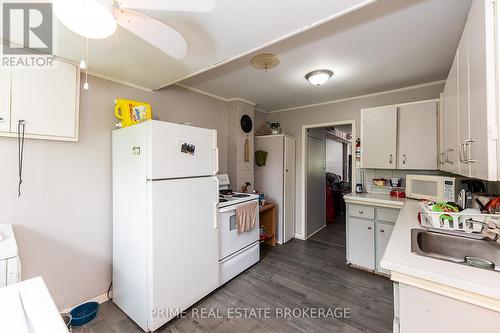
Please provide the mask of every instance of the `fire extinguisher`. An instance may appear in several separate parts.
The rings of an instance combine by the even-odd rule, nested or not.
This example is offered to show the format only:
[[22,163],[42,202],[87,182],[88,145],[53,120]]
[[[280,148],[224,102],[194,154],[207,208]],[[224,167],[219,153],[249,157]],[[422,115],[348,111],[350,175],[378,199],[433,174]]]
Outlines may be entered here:
[[356,167],[358,167],[358,169],[360,165],[361,153],[361,143],[359,137],[356,141],[355,150],[355,155]]

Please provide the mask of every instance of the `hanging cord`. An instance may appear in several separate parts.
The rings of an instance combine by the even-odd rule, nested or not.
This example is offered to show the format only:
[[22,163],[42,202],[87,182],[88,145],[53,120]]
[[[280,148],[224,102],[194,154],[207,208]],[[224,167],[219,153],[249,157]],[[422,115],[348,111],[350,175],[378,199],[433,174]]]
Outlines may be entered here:
[[24,147],[25,139],[25,132],[26,122],[23,120],[19,120],[18,123],[18,132],[17,130],[18,138],[18,175],[19,179],[18,184],[18,198],[22,197],[21,196],[21,185],[23,182],[22,178],[23,162]]

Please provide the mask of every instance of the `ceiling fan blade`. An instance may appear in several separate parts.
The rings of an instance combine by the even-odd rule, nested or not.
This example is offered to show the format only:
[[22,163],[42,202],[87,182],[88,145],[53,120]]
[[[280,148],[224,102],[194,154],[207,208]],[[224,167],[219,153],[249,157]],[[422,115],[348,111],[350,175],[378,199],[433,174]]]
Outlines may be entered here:
[[170,56],[179,59],[184,57],[187,52],[187,44],[183,36],[176,30],[164,23],[153,18],[131,10],[123,9],[115,9],[115,16],[118,24]]
[[150,10],[175,11],[209,12],[213,11],[216,4],[216,0],[117,0],[118,3],[121,8],[135,9]]

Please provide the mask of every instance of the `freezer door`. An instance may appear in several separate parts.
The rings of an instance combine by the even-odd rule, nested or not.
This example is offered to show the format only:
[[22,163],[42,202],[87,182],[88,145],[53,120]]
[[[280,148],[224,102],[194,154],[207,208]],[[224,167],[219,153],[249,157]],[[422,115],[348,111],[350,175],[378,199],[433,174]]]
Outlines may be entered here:
[[183,310],[192,305],[218,287],[219,280],[218,249],[218,231],[216,206],[218,199],[218,182],[216,177],[168,180],[149,182],[151,203],[151,226],[150,259],[149,268],[151,273],[149,284],[150,314],[149,329],[153,331],[174,317],[177,310]]
[[177,124],[158,121],[148,121],[148,157],[149,161],[148,166],[148,179],[165,179],[187,177],[209,176],[214,175],[218,172],[218,163],[217,132],[213,130],[184,125]]

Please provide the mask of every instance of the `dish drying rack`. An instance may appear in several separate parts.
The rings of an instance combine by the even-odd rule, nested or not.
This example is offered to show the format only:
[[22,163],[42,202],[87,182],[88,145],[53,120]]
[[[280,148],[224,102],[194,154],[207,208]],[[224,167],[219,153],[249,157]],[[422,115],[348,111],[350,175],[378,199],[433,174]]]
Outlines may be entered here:
[[[495,234],[500,235],[500,214],[480,214],[456,212],[438,212],[432,211],[428,205],[424,202],[420,202],[419,221],[423,227],[433,229],[438,232],[449,233],[457,235],[458,234],[464,237],[475,238],[486,238],[489,230],[490,234],[495,229]],[[495,240],[499,237],[497,236]]]

